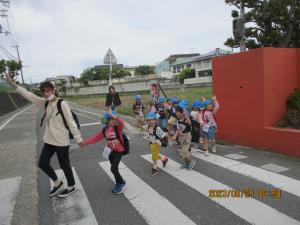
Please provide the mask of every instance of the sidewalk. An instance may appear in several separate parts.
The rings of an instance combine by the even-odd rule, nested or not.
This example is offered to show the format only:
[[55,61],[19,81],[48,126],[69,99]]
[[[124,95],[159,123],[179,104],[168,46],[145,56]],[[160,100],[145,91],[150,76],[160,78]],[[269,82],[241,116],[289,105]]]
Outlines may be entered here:
[[[17,111],[4,117],[0,118],[0,143],[0,181],[7,184],[11,180],[16,179],[20,181],[19,190],[15,200],[15,206],[13,212],[8,212],[13,215],[10,223],[13,225],[32,225],[39,224],[38,205],[37,176],[37,164],[36,145],[37,141],[36,137],[36,125],[37,127],[36,117],[38,110],[35,106],[30,106],[23,107],[24,111],[11,120],[10,119]],[[19,183],[12,183],[13,186]],[[6,125],[4,124],[9,120],[10,120]],[[9,204],[13,204],[12,202],[8,202]],[[12,186],[11,189],[16,188]],[[0,206],[0,211],[1,210],[1,203]]]

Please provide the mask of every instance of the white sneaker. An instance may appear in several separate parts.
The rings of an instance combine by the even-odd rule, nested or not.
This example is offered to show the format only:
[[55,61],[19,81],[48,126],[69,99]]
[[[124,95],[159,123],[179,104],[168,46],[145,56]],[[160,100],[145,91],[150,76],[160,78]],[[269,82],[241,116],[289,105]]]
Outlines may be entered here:
[[212,153],[214,153],[215,155],[216,151],[216,146],[213,146],[212,149]]
[[207,151],[205,151],[205,156],[208,156],[209,154],[209,152]]

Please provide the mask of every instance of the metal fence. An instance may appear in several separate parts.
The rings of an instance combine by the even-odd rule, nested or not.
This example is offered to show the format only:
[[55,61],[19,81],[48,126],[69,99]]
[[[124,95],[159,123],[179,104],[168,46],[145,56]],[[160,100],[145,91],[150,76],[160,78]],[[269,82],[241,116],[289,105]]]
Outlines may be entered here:
[[0,92],[5,92],[12,91],[13,89],[8,82],[4,79],[0,77]]

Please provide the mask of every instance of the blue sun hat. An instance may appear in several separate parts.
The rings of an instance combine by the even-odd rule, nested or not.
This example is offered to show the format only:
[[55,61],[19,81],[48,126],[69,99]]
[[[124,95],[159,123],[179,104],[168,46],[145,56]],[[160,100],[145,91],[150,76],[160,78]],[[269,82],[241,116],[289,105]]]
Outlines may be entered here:
[[146,120],[157,119],[157,117],[155,113],[153,112],[149,112],[146,116]]
[[195,100],[192,105],[192,108],[201,108],[202,104],[200,100]]
[[187,106],[189,102],[189,100],[187,99],[183,99],[183,101]]
[[136,101],[139,100],[141,100],[141,95],[136,95],[134,98]]
[[158,100],[160,104],[161,103],[162,103],[166,101],[165,97],[161,96],[160,96]]
[[186,101],[182,100],[182,101],[178,103],[178,106],[183,109],[186,109],[187,105]]
[[175,98],[172,98],[170,99],[171,103],[176,104],[178,104],[180,102],[179,99]]
[[[110,116],[109,112],[105,112],[104,111],[103,116],[105,123],[107,123],[111,117],[111,114]],[[116,115],[118,114],[114,111],[112,111],[112,116],[118,116]]]
[[211,104],[212,104],[212,101],[208,99],[203,102],[203,106],[206,107]]

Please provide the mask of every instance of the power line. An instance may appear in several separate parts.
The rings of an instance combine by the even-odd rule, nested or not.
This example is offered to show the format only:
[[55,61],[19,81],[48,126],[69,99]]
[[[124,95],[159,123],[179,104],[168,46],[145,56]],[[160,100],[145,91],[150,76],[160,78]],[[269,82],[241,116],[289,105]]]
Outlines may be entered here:
[[12,60],[13,58],[15,61],[16,57],[12,55],[9,51],[5,49],[5,47],[0,44],[0,48],[1,52],[7,56],[8,58]]

